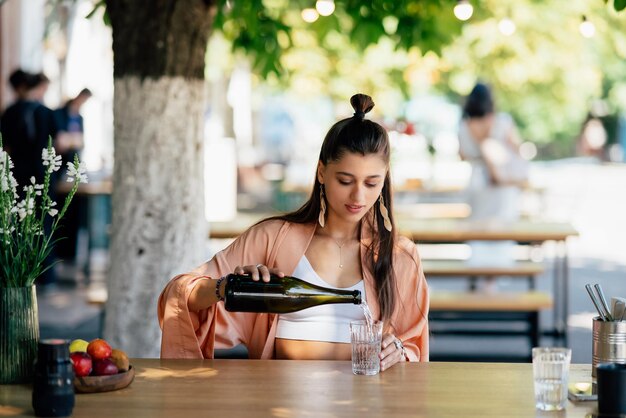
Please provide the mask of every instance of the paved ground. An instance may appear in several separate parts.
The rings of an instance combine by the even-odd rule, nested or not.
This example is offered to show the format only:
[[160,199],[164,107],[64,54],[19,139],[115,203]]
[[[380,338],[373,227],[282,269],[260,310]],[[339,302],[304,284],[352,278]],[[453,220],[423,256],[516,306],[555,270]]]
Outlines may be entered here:
[[[572,160],[552,163],[536,164],[532,171],[534,179],[544,187],[543,197],[539,202],[537,212],[546,219],[567,220],[572,222],[582,235],[572,240],[568,243],[570,258],[570,315],[568,319],[570,345],[573,349],[573,363],[591,363],[591,319],[596,313],[584,289],[585,283],[600,283],[608,296],[626,296],[626,258],[623,254],[626,234],[626,165],[599,165],[590,161]],[[42,337],[80,338],[89,339],[100,336],[101,307],[86,304],[87,292],[93,290],[71,280],[61,283],[56,288],[40,291],[38,297],[41,333]],[[489,349],[513,353],[528,351],[528,343],[521,338],[463,340],[439,337],[432,337],[431,348],[433,354],[461,349],[473,352],[479,352]],[[498,289],[510,289],[520,287],[524,285],[512,279],[503,279],[498,282]],[[550,267],[538,283],[539,289],[549,291],[551,286]],[[103,272],[97,272],[92,281],[96,288],[103,285]],[[545,327],[551,323],[551,312],[546,312],[541,319]],[[432,282],[433,286],[459,286],[448,279],[445,283]],[[543,338],[541,345],[554,345],[550,338]],[[550,264],[550,248],[547,248],[547,263]]]

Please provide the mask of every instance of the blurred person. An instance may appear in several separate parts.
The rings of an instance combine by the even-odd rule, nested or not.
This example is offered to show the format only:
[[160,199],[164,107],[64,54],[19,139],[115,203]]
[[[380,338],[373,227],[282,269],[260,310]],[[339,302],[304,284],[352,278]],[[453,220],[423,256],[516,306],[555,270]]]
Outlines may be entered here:
[[14,175],[20,187],[18,193],[23,194],[22,186],[30,184],[30,178],[34,176],[37,183],[42,185],[44,177],[45,169],[42,163],[42,149],[47,147],[49,136],[54,141],[57,133],[57,129],[52,110],[43,104],[43,98],[49,85],[49,79],[43,74],[25,74],[18,77],[21,81],[16,92],[17,99],[2,115],[0,119],[0,128],[3,138],[3,142],[14,164]]
[[[69,100],[60,108],[54,111],[55,120],[58,130],[55,147],[62,157],[63,168],[69,163],[74,161],[84,147],[84,133],[83,118],[80,111],[83,104],[92,97],[91,91],[85,87],[75,97]],[[83,196],[77,195],[68,208],[59,231],[59,235],[65,237],[56,246],[57,255],[66,261],[73,262],[76,256],[76,247],[81,217],[86,216],[86,202]]]
[[[461,158],[471,164],[471,175],[468,187],[468,197],[471,208],[470,219],[478,221],[516,221],[520,218],[521,189],[527,178],[528,165],[519,154],[519,137],[512,117],[508,113],[496,112],[492,93],[488,85],[477,83],[466,99],[459,128],[459,151]],[[470,242],[472,253],[470,261],[479,264],[508,264],[514,261],[514,242],[496,243],[478,242]],[[489,281],[485,283],[488,290],[494,290],[495,281]]]
[[[0,131],[2,132],[3,144],[10,156],[14,165],[13,174],[19,186],[17,191],[22,199],[24,195],[23,186],[31,184],[31,178],[34,177],[36,184],[43,184],[46,168],[43,164],[42,157],[42,150],[48,146],[49,137],[54,142],[57,132],[53,111],[43,104],[43,99],[49,85],[49,80],[43,73],[33,74],[25,73],[19,75],[16,93],[17,101],[7,108],[0,118]],[[57,280],[53,269],[49,269],[37,279],[37,284],[52,284]],[[49,191],[51,199],[55,201],[55,176],[52,176]],[[48,235],[52,224],[52,217],[45,217],[44,227]],[[55,257],[52,251],[47,259],[46,264],[52,263]],[[12,87],[14,82],[10,80]]]
[[322,305],[290,314],[226,312],[224,305],[224,277],[230,273],[251,275],[253,280],[269,281],[270,274],[287,274],[322,286],[361,291],[376,320],[384,321],[380,360],[381,371],[403,361],[428,361],[428,290],[416,245],[408,239],[397,237],[392,214],[392,195],[390,175],[390,146],[387,133],[382,126],[364,117],[375,105],[369,96],[357,94],[350,99],[355,115],[335,123],[328,132],[321,147],[313,188],[309,200],[295,212],[266,219],[249,228],[228,247],[191,272],[174,277],[162,292],[158,304],[158,315],[162,333],[161,357],[166,358],[213,358],[215,350],[246,344],[250,358],[350,360],[351,356],[349,321],[365,318],[361,307],[353,305]]
[[63,165],[66,166],[67,162],[72,162],[74,158],[84,147],[84,131],[83,118],[80,111],[83,104],[93,96],[89,89],[85,88],[78,93],[75,97],[69,100],[60,108],[55,110],[54,114],[58,132],[56,142],[56,148],[63,157]]
[[[7,130],[15,129],[13,127],[13,122],[18,119],[14,117],[19,113],[22,106],[22,102],[26,100],[26,96],[28,91],[28,85],[31,81],[32,74],[27,73],[21,69],[15,69],[10,75],[8,81],[14,96],[14,102],[9,106],[7,108],[2,116],[7,115],[3,123],[7,125]],[[7,144],[6,139],[3,138],[3,146],[10,154],[10,146]],[[2,122],[0,119],[0,132],[1,130]]]
[[607,132],[601,119],[589,114],[582,127],[577,146],[578,155],[595,157],[599,160],[606,160],[605,147],[608,137]]

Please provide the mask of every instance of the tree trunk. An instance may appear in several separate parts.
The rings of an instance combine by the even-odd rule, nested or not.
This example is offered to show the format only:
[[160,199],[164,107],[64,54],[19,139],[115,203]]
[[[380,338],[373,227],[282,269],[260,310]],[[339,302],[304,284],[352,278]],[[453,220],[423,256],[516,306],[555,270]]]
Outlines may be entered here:
[[156,317],[157,296],[170,278],[202,262],[207,230],[203,215],[204,211],[202,158],[203,154],[202,124],[205,101],[204,60],[209,32],[214,15],[212,2],[198,0],[137,2],[132,0],[108,0],[107,7],[113,30],[115,94],[114,103],[114,166],[112,206],[112,233],[105,329],[105,338],[114,346],[123,349],[132,357],[154,357],[159,355],[160,333]]

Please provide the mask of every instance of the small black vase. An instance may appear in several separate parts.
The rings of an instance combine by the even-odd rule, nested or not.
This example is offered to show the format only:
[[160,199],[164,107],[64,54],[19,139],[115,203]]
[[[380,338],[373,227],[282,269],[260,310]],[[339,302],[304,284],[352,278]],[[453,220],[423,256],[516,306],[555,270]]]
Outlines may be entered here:
[[37,359],[35,365],[35,373],[33,385],[32,404],[36,416],[60,417],[72,415],[75,399],[73,382],[74,374],[69,354],[69,341],[58,339],[49,339],[39,341]]

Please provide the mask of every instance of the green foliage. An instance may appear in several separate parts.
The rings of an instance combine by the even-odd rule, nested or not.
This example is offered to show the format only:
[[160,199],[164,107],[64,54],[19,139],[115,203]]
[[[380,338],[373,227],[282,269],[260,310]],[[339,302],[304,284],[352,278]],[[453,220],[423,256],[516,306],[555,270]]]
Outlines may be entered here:
[[373,0],[367,3],[356,0],[335,0],[336,10],[331,16],[323,17],[312,23],[306,23],[299,16],[303,8],[313,6],[315,1],[260,0],[238,1],[220,0],[214,27],[223,32],[226,39],[231,40],[234,51],[242,51],[252,58],[254,72],[265,78],[272,74],[283,77],[289,75],[281,61],[282,57],[294,47],[293,31],[309,31],[315,40],[314,44],[325,48],[329,46],[329,38],[343,37],[344,52],[350,54],[352,47],[361,52],[385,39],[389,40],[394,48],[406,51],[416,47],[423,52],[432,51],[439,54],[443,46],[449,43],[459,34],[462,25],[453,15],[454,0],[435,1],[387,0]]
[[[595,101],[603,100],[611,113],[626,112],[626,34],[620,29],[626,27],[626,15],[618,14],[605,4],[575,0],[559,3],[565,7],[555,7],[554,3],[528,1],[511,8],[496,0],[485,0],[482,4],[484,16],[482,20],[466,26],[461,37],[444,50],[439,67],[441,82],[437,85],[441,91],[461,101],[461,97],[468,93],[477,79],[490,83],[494,88],[498,108],[511,113],[519,125],[523,138],[541,144],[557,141],[568,143],[568,145],[552,149],[573,149],[573,142],[578,135],[582,124]],[[597,27],[593,38],[582,37],[578,28],[583,14]],[[497,26],[504,16],[516,22],[517,30],[510,36],[503,36]]]
[[[8,154],[2,148],[2,140],[0,136],[0,288],[31,286],[39,275],[53,266],[44,264],[56,241],[53,236],[58,227],[59,221],[63,218],[80,182],[86,181],[83,168],[76,157],[72,167],[68,168],[68,175],[74,183],[60,212],[55,208],[56,203],[51,200],[49,193],[51,174],[59,169],[61,157],[55,155],[51,138],[42,156],[46,170],[43,184],[35,184],[34,176],[29,185],[18,185],[11,172],[12,164]],[[52,217],[52,225],[49,232],[44,227],[47,217]],[[25,195],[20,201],[17,191],[20,186],[24,187]]]

